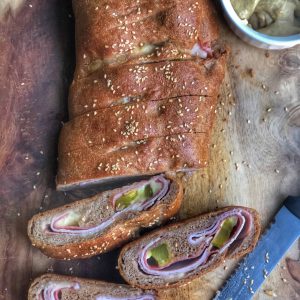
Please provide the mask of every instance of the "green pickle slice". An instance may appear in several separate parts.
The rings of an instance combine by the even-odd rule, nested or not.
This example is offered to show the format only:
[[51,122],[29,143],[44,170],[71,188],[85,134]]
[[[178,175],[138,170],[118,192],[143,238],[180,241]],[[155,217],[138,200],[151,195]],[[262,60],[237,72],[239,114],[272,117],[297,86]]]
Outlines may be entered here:
[[171,260],[172,257],[167,244],[165,243],[163,243],[149,250],[148,251],[146,256],[147,260],[147,263],[151,266],[156,266],[163,267],[168,264]]
[[136,199],[138,195],[138,191],[136,190],[131,190],[121,196],[121,197],[117,199],[116,204],[116,208],[119,210],[125,209],[126,208],[132,204]]
[[154,195],[153,190],[150,184],[147,184],[144,189],[144,196],[147,198],[149,198],[153,196]]
[[75,212],[71,211],[63,218],[56,222],[56,226],[63,227],[67,226],[80,227],[80,222],[82,218],[81,215]]
[[217,248],[222,248],[223,246],[228,240],[233,230],[237,223],[238,219],[237,217],[230,217],[226,219],[225,219],[222,224],[220,229],[215,236],[212,241],[212,245]]
[[140,188],[139,189],[131,190],[125,193],[116,200],[115,205],[115,206],[118,211],[122,210],[139,201],[143,201],[148,199],[150,198],[160,190],[161,186],[155,182],[151,182]]

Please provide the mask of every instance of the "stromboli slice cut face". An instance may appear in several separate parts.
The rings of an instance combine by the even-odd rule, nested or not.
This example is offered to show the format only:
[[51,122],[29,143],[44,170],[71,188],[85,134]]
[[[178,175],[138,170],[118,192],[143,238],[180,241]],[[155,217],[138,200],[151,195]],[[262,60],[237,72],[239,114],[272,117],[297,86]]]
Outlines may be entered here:
[[[169,59],[178,58],[175,50],[189,54],[194,45],[198,43],[206,46],[218,39],[218,29],[215,19],[213,5],[207,0],[196,2],[189,0],[187,1],[153,1],[134,3],[134,1],[125,1],[121,4],[117,4],[113,2],[104,4],[75,1],[74,6],[76,23],[79,24],[76,28],[77,44],[77,61],[78,69],[77,74],[86,74],[83,70],[85,65],[93,64],[94,61],[101,61],[105,63],[115,62],[120,60],[120,62],[127,61],[134,57],[141,55],[150,54],[154,46],[162,45],[168,42],[172,43],[174,52],[169,52]],[[207,47],[203,47],[204,52]]]
[[93,146],[71,152],[66,152],[60,147],[59,169],[57,179],[57,188],[60,190],[67,190],[76,187],[84,186],[92,184],[108,182],[120,180],[123,178],[139,176],[142,174],[150,175],[170,171],[192,171],[207,166],[209,143],[209,137],[206,133],[184,134],[169,135],[162,137],[150,138],[127,143],[122,148],[114,148],[108,147],[104,153],[103,147]]
[[170,61],[146,64],[126,64],[116,67],[104,67],[98,70],[88,77],[83,79],[74,80],[70,90],[69,107],[70,119],[83,114],[87,115],[92,111],[110,106],[133,102],[166,99],[187,96],[207,96],[216,97],[218,94],[219,84],[222,80],[224,75],[224,67],[225,57],[222,56],[218,59],[209,59],[200,64],[195,61]]
[[140,289],[131,287],[127,285],[110,283],[106,282],[80,278],[53,274],[45,274],[35,279],[29,289],[28,296],[28,300],[66,300],[70,299],[91,300],[153,300],[157,299],[156,294],[152,291],[144,291]]
[[260,230],[257,214],[254,210],[240,207],[231,207],[219,212],[214,213],[206,219],[200,216],[177,225],[172,225],[165,229],[159,230],[135,242],[124,247],[119,258],[119,266],[122,275],[126,281],[134,285],[146,288],[153,286],[161,288],[167,285],[177,284],[182,281],[187,281],[215,267],[225,258],[251,251],[257,241]]
[[65,145],[63,149],[64,152],[70,152],[95,145],[97,145],[99,150],[102,148],[105,151],[110,148],[119,148],[130,142],[163,135],[207,132],[210,130],[215,108],[215,99],[211,97],[197,96],[181,97],[158,101],[151,101],[120,105],[94,111],[88,115],[85,114],[73,119],[64,125],[60,135],[60,143]]
[[82,200],[47,212],[38,214],[31,219],[28,226],[28,233],[33,244],[49,255],[58,258],[77,258],[86,257],[101,253],[123,244],[130,239],[143,227],[151,227],[164,221],[173,216],[178,210],[180,206],[182,198],[182,187],[180,182],[174,179],[167,178],[163,175],[158,175],[145,180],[141,181],[113,190],[101,193],[91,198]]
[[79,290],[80,288],[80,284],[74,281],[74,282],[70,281],[70,282],[66,281],[62,282],[58,281],[49,281],[38,291],[38,295],[37,299],[40,300],[61,300],[63,292],[64,293],[73,290]]
[[170,181],[161,175],[153,178],[147,181],[143,181],[123,188],[108,200],[106,209],[110,209],[110,213],[96,222],[95,220],[91,220],[91,207],[86,206],[64,211],[52,217],[50,224],[47,224],[45,229],[50,234],[57,234],[62,233],[76,235],[74,234],[83,235],[86,237],[99,231],[104,230],[119,220],[120,220],[128,213],[143,211],[151,207],[165,197],[169,189]]

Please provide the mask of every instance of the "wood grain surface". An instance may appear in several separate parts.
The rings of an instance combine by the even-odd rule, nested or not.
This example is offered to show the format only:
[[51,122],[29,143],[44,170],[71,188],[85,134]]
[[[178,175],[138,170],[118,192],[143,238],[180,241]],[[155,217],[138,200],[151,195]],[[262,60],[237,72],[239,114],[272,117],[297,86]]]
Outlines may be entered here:
[[[55,192],[55,184],[57,145],[57,137],[62,121],[67,119],[66,109],[68,88],[74,67],[74,35],[72,14],[70,1],[48,0],[32,0],[23,2],[18,0],[10,7],[21,6],[13,12],[7,5],[4,13],[0,12],[0,183],[0,299],[25,299],[28,287],[33,278],[45,272],[52,272],[122,282],[116,268],[118,250],[91,259],[78,261],[57,261],[46,257],[31,246],[26,234],[27,221],[33,214],[93,193],[97,190],[74,191],[67,194]],[[261,213],[263,226],[266,226],[286,196],[300,194],[300,47],[276,52],[269,52],[254,48],[242,42],[230,31],[220,15],[224,39],[231,49],[226,77],[219,100],[211,147],[211,162],[209,167],[185,178],[186,192],[180,216],[184,218],[230,204],[239,204],[256,208]],[[267,280],[255,299],[268,299],[275,296],[279,299],[297,299],[300,295],[300,276],[299,247],[297,242]],[[226,261],[223,266],[211,273],[181,288],[161,292],[162,299],[210,299],[228,276],[237,262]]]

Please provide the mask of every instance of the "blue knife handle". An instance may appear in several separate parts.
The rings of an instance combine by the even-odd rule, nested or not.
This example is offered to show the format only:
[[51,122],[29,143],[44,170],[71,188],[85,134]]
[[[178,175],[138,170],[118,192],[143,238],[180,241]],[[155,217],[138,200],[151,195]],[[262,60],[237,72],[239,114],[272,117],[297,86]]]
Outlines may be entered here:
[[300,219],[300,197],[296,197],[290,196],[284,201],[284,206],[292,213]]

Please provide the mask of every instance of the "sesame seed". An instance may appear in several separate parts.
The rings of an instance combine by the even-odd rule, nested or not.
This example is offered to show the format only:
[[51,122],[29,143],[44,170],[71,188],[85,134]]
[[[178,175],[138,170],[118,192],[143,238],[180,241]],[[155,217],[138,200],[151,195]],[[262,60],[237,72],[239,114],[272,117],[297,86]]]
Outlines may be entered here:
[[271,297],[276,298],[278,297],[276,293],[272,290],[268,289],[265,289],[264,292],[265,294]]

